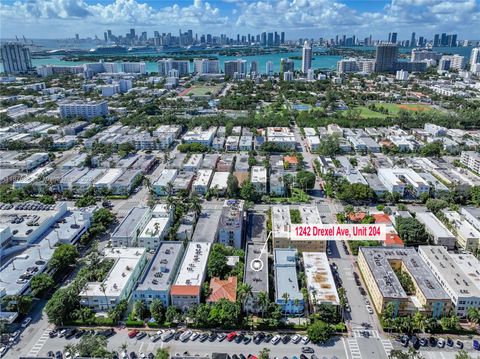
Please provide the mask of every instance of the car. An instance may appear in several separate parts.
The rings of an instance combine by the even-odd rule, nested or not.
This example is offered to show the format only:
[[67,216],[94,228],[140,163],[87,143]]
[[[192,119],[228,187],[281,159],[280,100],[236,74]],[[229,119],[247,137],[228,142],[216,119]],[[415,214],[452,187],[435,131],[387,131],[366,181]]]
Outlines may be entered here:
[[295,334],[295,335],[291,337],[291,341],[295,344],[299,343],[302,338],[299,335]]
[[139,354],[140,358],[145,359],[146,359],[146,357],[145,353],[142,352]]
[[347,302],[344,307],[345,311],[347,312],[351,312],[351,308],[349,304]]
[[70,339],[74,337],[77,332],[77,329],[76,328],[72,328],[68,330],[65,334],[65,339]]
[[366,294],[366,292],[364,288],[360,286],[358,288],[362,296],[365,296]]
[[192,334],[193,334],[191,330],[187,330],[183,333],[182,333],[179,339],[181,340],[179,341],[185,342],[190,338]]
[[285,344],[287,344],[291,339],[292,338],[288,335],[285,335],[282,339],[282,343]]
[[318,359],[318,357],[314,354],[312,354],[311,357],[311,359]]
[[134,359],[138,358],[138,357],[135,352],[131,352],[130,355],[130,359]]
[[77,339],[80,338],[84,333],[85,335],[85,330],[80,329],[80,331],[79,329],[75,335],[76,340]]
[[418,338],[415,335],[411,337],[412,347],[413,345],[414,349],[417,349],[417,351],[420,347],[420,342]]
[[218,337],[216,333],[212,332],[209,336],[208,340],[211,342],[214,342],[217,338]]
[[105,330],[101,332],[100,331],[100,335],[104,336],[105,338],[109,338],[114,335],[115,335],[116,332],[115,331],[113,328],[110,328]]
[[435,337],[431,336],[429,339],[429,345],[432,347],[436,347],[437,343],[437,339]]
[[272,334],[267,334],[264,339],[264,342],[267,343],[268,343],[272,340],[273,336]]
[[308,344],[310,341],[310,340],[307,336],[303,336],[301,340],[301,343],[304,345]]
[[227,334],[226,339],[229,342],[233,341],[237,335],[237,333],[235,332],[231,332]]
[[130,330],[128,333],[128,337],[131,339],[134,338],[138,335],[139,331],[138,329],[132,329],[134,330]]
[[204,333],[200,335],[199,340],[200,342],[204,342],[208,339],[209,335],[206,333]]
[[480,350],[480,344],[478,340],[474,339],[473,342],[473,349],[478,350]]
[[302,353],[310,353],[308,354],[314,353],[314,349],[311,347],[305,346],[307,347],[302,347]]
[[176,340],[180,340],[181,335],[185,332],[181,330],[176,332],[175,331],[174,338]]
[[369,314],[373,314],[374,312],[371,306],[369,305],[367,305],[366,308]]
[[439,338],[437,343],[437,347],[440,348],[444,348],[445,344],[445,340],[443,338]]
[[424,347],[428,345],[428,340],[425,338],[420,338],[419,342],[420,346],[423,346]]
[[338,268],[337,265],[333,262],[332,263],[332,267],[335,271],[339,269]]
[[174,337],[175,333],[173,330],[169,330],[162,334],[161,338],[163,342],[169,341],[170,340]]
[[265,334],[261,332],[257,334],[256,334],[253,339],[254,343],[256,344],[260,344],[264,339],[265,338]]
[[252,341],[251,337],[247,336],[246,335],[243,339],[243,343],[246,344],[250,343]]
[[362,330],[362,334],[365,338],[369,338],[370,334],[367,330],[363,331]]
[[408,347],[409,343],[409,336],[407,335],[403,335],[405,336],[402,336],[401,340],[402,346],[407,347]]
[[244,338],[244,334],[243,333],[239,333],[235,338],[235,342],[238,343],[242,342],[243,338]]
[[235,354],[234,353],[231,357],[231,359],[239,359],[239,356]]
[[447,338],[447,339],[446,343],[448,347],[452,347],[454,346],[454,342],[451,338]]
[[63,354],[59,351],[58,350],[55,354],[55,358],[59,359],[57,358],[63,358]]
[[32,318],[31,317],[27,317],[22,321],[21,326],[22,328],[26,328],[30,323],[32,320]]
[[136,335],[137,340],[140,340],[146,337],[148,335],[144,332],[141,332]]
[[49,337],[52,338],[56,337],[59,333],[58,331],[54,329],[55,330],[50,331],[49,333]]
[[112,354],[112,359],[119,359],[119,354],[115,351],[113,351]]
[[464,346],[462,341],[458,340],[455,342],[455,347],[459,349],[463,349],[463,345]]
[[55,357],[55,353],[53,351],[49,351],[47,354],[48,357],[50,357],[54,358]]
[[218,341],[221,342],[226,338],[226,334],[225,333],[221,333],[219,334],[218,335]]
[[245,355],[241,354],[239,354],[240,359],[246,359]]
[[193,332],[191,337],[190,338],[191,341],[195,341],[200,335],[198,332]]
[[0,349],[0,357],[3,357],[7,352],[9,348],[6,346],[1,346]]
[[279,335],[276,335],[272,337],[271,342],[271,343],[275,345],[279,343],[282,339]]
[[154,359],[155,357],[155,355],[154,354],[150,352],[147,356],[148,358],[149,359]]
[[11,342],[15,342],[20,336],[21,332],[18,330],[16,331],[11,334],[10,335],[9,341]]

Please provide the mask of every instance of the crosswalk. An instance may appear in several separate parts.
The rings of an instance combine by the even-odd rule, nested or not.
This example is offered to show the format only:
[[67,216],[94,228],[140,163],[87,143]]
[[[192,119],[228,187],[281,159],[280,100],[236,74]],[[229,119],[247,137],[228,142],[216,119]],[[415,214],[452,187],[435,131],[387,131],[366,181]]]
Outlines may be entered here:
[[351,359],[362,359],[362,357],[358,343],[357,339],[355,338],[351,338],[347,339],[347,344],[351,355]]
[[387,357],[389,357],[390,353],[393,349],[393,345],[390,340],[386,339],[381,339],[381,342],[386,353]]
[[380,338],[379,332],[376,330],[355,329],[352,329],[353,335],[355,338],[360,337],[366,337],[365,332],[367,332],[369,338]]
[[49,331],[48,329],[44,331],[42,335],[38,340],[34,346],[33,346],[28,354],[29,358],[30,356],[34,357],[37,356],[41,349],[42,349],[46,342],[49,338]]

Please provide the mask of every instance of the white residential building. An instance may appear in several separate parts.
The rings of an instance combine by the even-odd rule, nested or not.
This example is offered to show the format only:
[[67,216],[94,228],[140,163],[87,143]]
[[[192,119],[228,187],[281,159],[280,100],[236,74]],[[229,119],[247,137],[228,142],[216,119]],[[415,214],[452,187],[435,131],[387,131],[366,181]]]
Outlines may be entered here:
[[263,194],[267,192],[267,170],[265,167],[261,166],[253,166],[251,169],[251,182],[254,188],[258,193]]
[[379,168],[377,172],[380,180],[390,193],[399,193],[403,198],[408,185],[412,186],[415,197],[419,197],[423,193],[429,193],[430,187],[427,181],[426,181],[412,169],[408,168]]
[[456,240],[455,236],[448,229],[433,213],[429,212],[421,212],[416,214],[416,218],[419,222],[424,224],[426,232],[431,235],[435,244],[440,246],[444,246],[449,249],[454,249]]
[[196,173],[196,178],[193,183],[192,188],[193,193],[195,193],[201,195],[205,195],[210,185],[213,173],[213,170],[209,169],[201,169]]
[[96,117],[103,117],[108,115],[108,105],[106,101],[90,102],[82,102],[78,101],[76,102],[68,102],[60,103],[59,106],[60,114],[62,118],[77,117],[83,118],[88,120],[92,119]]
[[230,199],[225,201],[223,206],[218,229],[218,242],[227,246],[231,246],[239,249],[243,248],[244,226],[245,218],[246,220],[245,204],[243,200]]

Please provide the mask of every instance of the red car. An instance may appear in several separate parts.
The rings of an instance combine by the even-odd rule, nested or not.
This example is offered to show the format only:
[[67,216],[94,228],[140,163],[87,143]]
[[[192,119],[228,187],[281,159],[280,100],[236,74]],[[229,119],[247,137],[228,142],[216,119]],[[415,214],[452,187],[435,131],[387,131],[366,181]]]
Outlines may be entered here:
[[134,329],[128,332],[128,336],[129,338],[133,338],[136,337],[139,332],[139,330],[138,329]]
[[226,340],[230,342],[234,340],[237,334],[236,332],[231,332],[226,336]]

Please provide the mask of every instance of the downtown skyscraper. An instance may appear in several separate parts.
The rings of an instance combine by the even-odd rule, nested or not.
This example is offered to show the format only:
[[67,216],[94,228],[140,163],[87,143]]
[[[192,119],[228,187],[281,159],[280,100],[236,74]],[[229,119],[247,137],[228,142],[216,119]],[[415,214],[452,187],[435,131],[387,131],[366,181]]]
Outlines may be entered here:
[[312,49],[310,44],[307,39],[304,43],[302,54],[302,73],[306,74],[311,67],[312,63]]

